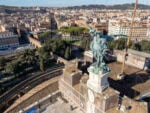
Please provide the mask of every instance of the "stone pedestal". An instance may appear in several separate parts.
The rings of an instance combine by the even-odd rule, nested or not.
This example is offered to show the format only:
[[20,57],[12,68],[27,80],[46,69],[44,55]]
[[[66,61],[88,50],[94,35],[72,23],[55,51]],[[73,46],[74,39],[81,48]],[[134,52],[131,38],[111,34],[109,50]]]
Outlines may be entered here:
[[87,113],[95,113],[95,105],[89,101],[87,103]]
[[100,100],[101,107],[100,112],[104,112],[106,110],[104,110],[105,108],[105,104],[104,106],[105,101],[102,100],[106,100],[102,98],[106,97],[103,95],[104,90],[108,87],[109,87],[108,76],[109,72],[107,73],[105,73],[101,71],[97,74],[96,75],[93,71],[94,67],[92,66],[91,65],[88,69],[89,74],[89,78],[87,82],[88,94],[87,110],[87,113],[97,113],[97,106],[95,102],[96,102],[98,95],[101,95],[101,102]]
[[95,106],[94,102],[95,100],[95,96],[94,92],[90,89],[88,89],[88,96],[87,109],[87,113],[95,113]]
[[92,71],[94,67],[93,68],[92,66],[88,68],[89,76],[89,80],[87,82],[87,87],[97,93],[102,93],[108,86],[109,88],[108,76],[109,72],[107,73],[99,72],[99,74],[92,73],[94,72]]

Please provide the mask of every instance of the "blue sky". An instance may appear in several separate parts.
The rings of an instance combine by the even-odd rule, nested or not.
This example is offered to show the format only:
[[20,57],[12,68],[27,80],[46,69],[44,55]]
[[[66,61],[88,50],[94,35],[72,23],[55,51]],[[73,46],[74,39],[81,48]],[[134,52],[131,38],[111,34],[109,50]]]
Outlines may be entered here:
[[[69,6],[83,5],[94,4],[104,4],[108,5],[115,4],[132,3],[136,0],[0,0],[0,5],[4,5],[17,6],[49,6],[54,7]],[[150,6],[150,0],[139,0],[139,2],[145,4],[149,4]]]

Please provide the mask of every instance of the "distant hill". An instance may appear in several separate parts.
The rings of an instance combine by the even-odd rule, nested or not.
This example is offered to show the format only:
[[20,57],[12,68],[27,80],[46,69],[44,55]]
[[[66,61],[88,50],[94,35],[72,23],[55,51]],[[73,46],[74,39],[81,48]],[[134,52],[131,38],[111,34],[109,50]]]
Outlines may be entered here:
[[[112,9],[121,10],[134,9],[134,3],[130,4],[125,4],[111,5],[87,5],[77,6],[65,7],[61,7],[64,9]],[[10,6],[0,5],[0,11],[4,11],[9,12],[10,11],[11,12],[12,11],[13,12],[19,9],[20,11],[21,9],[22,8],[26,9],[27,8],[32,8],[30,7],[24,7]],[[146,9],[150,10],[150,5],[138,4],[138,9],[143,9],[148,10]],[[45,7],[40,7],[43,8]]]
[[[133,3],[131,4],[126,4],[112,5],[87,5],[77,6],[67,7],[67,9],[112,9],[121,10],[134,9],[134,4]],[[142,9],[147,10],[145,9],[150,9],[150,5],[138,4],[138,9]]]
[[18,9],[18,7],[10,6],[0,5],[0,12],[12,13],[13,12],[17,9]]
[[[36,11],[32,9],[34,7],[24,7],[10,6],[0,5],[0,13],[3,12],[10,14],[12,13],[21,12],[31,12],[29,11],[34,12],[32,11],[36,12],[40,12],[38,11]],[[39,11],[43,13],[45,13],[46,12],[45,8],[43,8]]]

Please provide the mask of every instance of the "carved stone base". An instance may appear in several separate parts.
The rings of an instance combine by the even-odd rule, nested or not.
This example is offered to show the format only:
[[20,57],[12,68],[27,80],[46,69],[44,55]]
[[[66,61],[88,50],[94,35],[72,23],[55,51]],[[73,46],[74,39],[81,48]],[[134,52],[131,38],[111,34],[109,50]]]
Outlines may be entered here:
[[95,103],[94,105],[95,97],[95,93],[90,89],[88,89],[88,96],[87,109],[87,113],[95,113]]
[[95,113],[95,105],[89,101],[87,103],[87,113]]
[[96,75],[93,71],[94,67],[92,66],[91,65],[88,69],[89,75],[89,79],[87,81],[88,98],[87,105],[87,113],[104,113],[110,109],[118,105],[118,93],[116,93],[113,89],[109,87],[108,76],[109,72],[107,73],[106,73],[102,71],[101,71],[97,74]]
[[89,75],[89,80],[87,82],[87,87],[97,93],[102,93],[108,86],[109,88],[108,76],[109,72],[107,73],[99,72],[99,74],[92,73],[94,72],[92,71],[94,67],[92,66],[91,65],[88,69]]

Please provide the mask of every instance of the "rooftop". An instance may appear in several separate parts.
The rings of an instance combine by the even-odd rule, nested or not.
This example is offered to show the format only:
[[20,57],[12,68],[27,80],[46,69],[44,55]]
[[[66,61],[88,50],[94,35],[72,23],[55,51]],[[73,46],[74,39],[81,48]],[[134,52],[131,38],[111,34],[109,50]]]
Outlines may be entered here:
[[[42,112],[44,113],[83,113],[80,109],[76,107],[74,103],[67,103],[60,99],[58,99],[55,103],[49,106],[45,109],[46,110]],[[70,106],[73,106],[73,110],[71,110]]]
[[[111,71],[109,75],[109,78],[108,78],[110,85],[110,87],[114,89],[118,92],[120,92],[126,96],[133,99],[137,99],[140,95],[143,92],[149,91],[148,90],[150,86],[150,82],[149,77],[150,79],[150,74],[145,71],[141,70],[140,69],[129,66],[126,65],[125,67],[125,71],[127,75],[124,79],[125,80],[118,80],[117,75],[122,72],[121,71],[122,64],[118,62],[113,62],[115,63],[111,63],[107,65],[110,67]],[[81,80],[84,85],[85,83],[85,86],[88,79],[88,76],[84,75],[86,76],[83,76]],[[109,92],[112,90],[108,89],[107,91],[107,89],[104,91],[111,93]],[[107,94],[105,92],[103,93]]]
[[141,94],[140,93],[144,92],[148,90],[150,86],[150,80],[149,82],[150,74],[145,71],[129,66],[125,66],[125,71],[127,75],[124,79],[125,80],[118,80],[117,77],[118,74],[121,73],[121,69],[122,65],[121,63],[115,62],[116,63],[112,63],[108,64],[109,68],[110,66],[111,72],[109,76],[109,78],[110,86],[116,90],[120,92],[133,99],[139,98],[137,97]]

